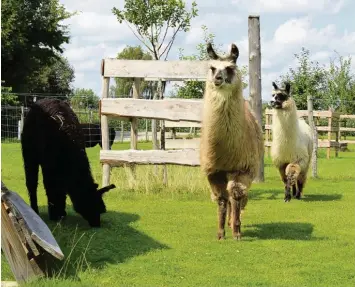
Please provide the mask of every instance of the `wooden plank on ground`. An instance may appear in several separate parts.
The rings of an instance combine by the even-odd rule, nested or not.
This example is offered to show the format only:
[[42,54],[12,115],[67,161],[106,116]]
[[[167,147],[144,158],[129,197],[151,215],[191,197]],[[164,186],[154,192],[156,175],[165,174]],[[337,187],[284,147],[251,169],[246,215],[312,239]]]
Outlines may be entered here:
[[166,149],[199,149],[200,145],[200,140],[199,138],[195,138],[193,139],[166,139]]
[[26,204],[22,198],[16,193],[11,191],[7,191],[7,193],[2,195],[2,199],[10,203],[14,207],[15,207],[18,213],[20,213],[25,223],[30,234],[32,239],[40,246],[55,257],[61,260],[65,257],[61,250],[59,246],[48,227],[44,222],[39,216],[38,214],[34,212],[32,208]]
[[166,80],[194,80],[205,81],[209,66],[209,61],[187,60],[158,61],[152,60],[123,60],[112,58],[104,58],[103,77],[138,78],[152,79],[163,78]]
[[168,128],[179,128],[192,127],[196,127],[200,128],[201,127],[201,123],[185,121],[180,121],[176,122],[172,121],[165,121],[165,127]]
[[202,106],[203,104],[202,100],[173,99],[157,100],[133,99],[129,98],[103,98],[101,101],[101,115],[125,117],[147,118],[174,121],[184,121],[201,122],[202,112]]
[[22,282],[26,281],[31,278],[38,276],[40,274],[36,274],[28,259],[25,251],[21,242],[20,238],[7,213],[3,203],[1,203],[1,247],[9,264],[13,274],[15,278],[18,282]]
[[158,165],[169,164],[189,166],[200,166],[199,152],[195,150],[191,149],[185,150],[126,150],[122,151],[114,150],[100,150],[100,161],[103,163],[107,163],[111,166],[121,166],[125,164],[134,164],[147,165],[151,164]]

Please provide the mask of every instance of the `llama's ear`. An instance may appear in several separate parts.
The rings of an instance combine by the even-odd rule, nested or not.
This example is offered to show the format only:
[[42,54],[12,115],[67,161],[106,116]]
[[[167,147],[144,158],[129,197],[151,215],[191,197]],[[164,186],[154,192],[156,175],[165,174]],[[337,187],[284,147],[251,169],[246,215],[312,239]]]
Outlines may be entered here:
[[272,82],[273,87],[276,91],[278,88],[278,87],[275,82]]
[[211,43],[209,41],[207,44],[207,53],[210,58],[214,60],[217,60],[219,58],[217,54],[215,52],[213,48]]
[[234,64],[237,60],[239,56],[239,50],[237,46],[233,43],[232,42],[230,49],[230,58],[233,60]]
[[288,95],[290,92],[290,84],[291,83],[287,82],[285,84],[285,90]]

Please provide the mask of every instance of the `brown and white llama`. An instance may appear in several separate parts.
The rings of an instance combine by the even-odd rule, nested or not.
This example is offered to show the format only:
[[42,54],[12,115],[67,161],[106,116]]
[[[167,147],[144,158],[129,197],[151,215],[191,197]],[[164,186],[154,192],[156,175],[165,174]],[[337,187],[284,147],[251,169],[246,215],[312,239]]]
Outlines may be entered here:
[[201,169],[207,176],[211,189],[212,197],[216,198],[218,205],[218,239],[225,239],[225,225],[226,215],[228,210],[228,224],[232,229],[234,239],[241,239],[241,210],[245,208],[248,200],[248,191],[254,178],[256,177],[264,147],[261,129],[256,120],[242,94],[243,88],[241,74],[237,67],[236,61],[239,55],[239,50],[235,44],[231,44],[230,53],[226,56],[220,56],[216,54],[211,44],[207,44],[207,52],[211,60],[206,82],[204,98],[200,147],[200,157]]
[[[304,188],[311,159],[313,146],[311,127],[302,119],[297,117],[297,108],[295,102],[291,96],[289,83],[285,83],[283,88],[278,87],[273,81],[273,98],[270,103],[273,108],[272,129],[272,136],[271,155],[273,163],[278,169],[282,180],[285,186],[285,194],[284,201],[287,202],[291,200],[291,195],[290,191],[292,186],[293,196],[300,200]],[[296,181],[298,184],[291,184]]]

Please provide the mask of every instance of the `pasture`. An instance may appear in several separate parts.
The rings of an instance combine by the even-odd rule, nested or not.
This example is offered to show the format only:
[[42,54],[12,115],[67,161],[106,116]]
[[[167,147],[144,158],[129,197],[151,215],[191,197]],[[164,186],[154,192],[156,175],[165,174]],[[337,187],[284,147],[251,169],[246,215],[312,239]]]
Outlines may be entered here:
[[[33,283],[32,286],[207,286],[355,286],[355,145],[349,145],[350,152],[339,152],[339,157],[335,159],[333,151],[330,160],[325,159],[325,149],[319,151],[318,179],[309,178],[302,201],[292,199],[290,203],[284,203],[283,185],[269,158],[265,159],[265,183],[252,185],[246,210],[242,218],[242,239],[239,243],[231,238],[231,230],[227,229],[225,241],[216,240],[217,204],[211,201],[207,181],[200,173],[199,168],[168,166],[168,188],[161,185],[161,168],[156,177],[153,166],[138,166],[137,171],[139,181],[133,187],[129,185],[129,169],[113,168],[111,180],[118,187],[105,195],[108,212],[102,216],[103,224],[102,229],[90,229],[85,221],[71,210],[71,201],[67,198],[68,216],[65,221],[58,224],[48,221],[46,198],[40,176],[39,191],[39,203],[41,215],[48,224],[66,256],[65,262],[59,263],[53,279]],[[2,179],[9,188],[17,192],[28,202],[19,143],[2,143]],[[86,149],[96,181],[101,185],[101,166],[99,162],[99,147]],[[2,280],[13,280],[11,272],[2,254]],[[115,143],[112,149],[129,149],[129,143]],[[137,149],[150,149],[151,143],[140,143]]]

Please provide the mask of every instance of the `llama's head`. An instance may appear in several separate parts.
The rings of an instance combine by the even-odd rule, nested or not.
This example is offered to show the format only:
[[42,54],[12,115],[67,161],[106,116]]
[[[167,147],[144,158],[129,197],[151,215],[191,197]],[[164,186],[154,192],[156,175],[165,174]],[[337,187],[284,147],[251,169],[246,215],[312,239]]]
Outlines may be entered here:
[[100,222],[100,215],[106,212],[106,207],[102,197],[104,193],[109,191],[111,189],[115,188],[114,184],[98,189],[98,184],[94,183],[93,187],[86,193],[86,198],[81,199],[81,204],[76,204],[75,209],[84,219],[88,221],[89,225],[92,227],[100,227],[101,223]]
[[270,101],[270,105],[275,109],[289,109],[291,105],[290,85],[290,83],[286,82],[282,88],[278,87],[276,83],[272,81],[273,89],[272,96],[272,100]]
[[207,82],[211,83],[215,88],[226,88],[233,87],[236,85],[240,85],[241,83],[239,72],[238,73],[236,62],[239,55],[239,49],[235,44],[231,44],[229,53],[225,56],[221,56],[217,55],[213,48],[211,43],[207,43],[207,54],[211,60],[209,69],[207,77]]

